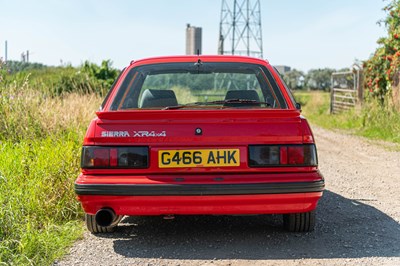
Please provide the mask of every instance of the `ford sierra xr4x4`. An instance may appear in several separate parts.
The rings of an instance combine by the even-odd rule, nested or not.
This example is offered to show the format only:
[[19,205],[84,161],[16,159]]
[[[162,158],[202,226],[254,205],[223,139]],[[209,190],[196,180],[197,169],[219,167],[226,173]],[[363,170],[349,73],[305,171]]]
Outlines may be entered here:
[[171,56],[134,61],[122,71],[107,95],[95,119],[91,121],[84,139],[81,163],[82,172],[75,183],[75,190],[86,214],[86,224],[91,233],[112,232],[124,215],[130,216],[219,215],[282,214],[284,227],[289,231],[304,232],[313,230],[315,223],[315,210],[324,190],[324,179],[318,169],[317,153],[313,135],[307,120],[300,114],[299,106],[277,72],[267,61],[255,58],[235,56]]

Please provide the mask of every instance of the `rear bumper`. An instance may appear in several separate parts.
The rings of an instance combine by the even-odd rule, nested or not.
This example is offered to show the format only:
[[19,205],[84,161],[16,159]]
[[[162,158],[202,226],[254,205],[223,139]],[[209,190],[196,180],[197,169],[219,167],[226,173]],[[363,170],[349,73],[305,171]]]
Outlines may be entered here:
[[248,195],[224,195],[214,196],[210,195],[204,196],[106,196],[84,195],[78,196],[86,213],[95,214],[99,209],[107,207],[113,209],[117,215],[128,215],[132,216],[147,215],[211,215],[257,214],[273,214],[288,213],[307,212],[315,209],[318,201],[323,192],[313,192],[311,193],[273,194],[268,195],[264,194]]
[[262,183],[240,184],[155,184],[148,185],[144,184],[75,184],[75,192],[79,195],[96,195],[119,196],[164,196],[168,195],[175,196],[186,196],[190,195],[195,196],[220,195],[242,195],[265,194],[278,194],[297,193],[320,192],[324,189],[324,180],[308,182]]
[[[158,182],[148,183],[100,183],[98,176],[81,175],[75,184],[75,190],[86,213],[94,214],[101,208],[112,208],[117,215],[166,215],[173,214],[178,215],[211,214],[217,215],[230,214],[269,214],[307,212],[315,209],[324,188],[324,179],[318,172],[297,174],[298,182],[286,174],[275,174],[273,180],[278,180],[277,176],[282,175],[282,179],[289,182],[260,182],[263,178],[252,183],[197,183],[162,183]],[[111,178],[100,178],[104,180],[111,180]]]

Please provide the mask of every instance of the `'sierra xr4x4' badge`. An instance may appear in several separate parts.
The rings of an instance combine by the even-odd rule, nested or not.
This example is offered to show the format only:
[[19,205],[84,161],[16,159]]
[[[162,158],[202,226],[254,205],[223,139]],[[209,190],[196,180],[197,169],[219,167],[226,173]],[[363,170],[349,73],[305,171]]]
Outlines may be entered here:
[[[133,137],[166,137],[166,131],[157,132],[153,131],[133,131]],[[102,131],[101,133],[101,137],[129,137],[131,136],[128,131]]]

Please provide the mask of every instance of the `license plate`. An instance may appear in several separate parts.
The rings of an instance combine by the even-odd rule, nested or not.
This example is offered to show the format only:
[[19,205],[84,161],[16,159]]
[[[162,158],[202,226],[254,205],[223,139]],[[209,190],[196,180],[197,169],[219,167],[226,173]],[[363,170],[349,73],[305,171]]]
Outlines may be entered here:
[[219,167],[240,166],[240,154],[239,149],[203,149],[199,150],[158,150],[158,164],[159,168],[167,168],[190,167]]

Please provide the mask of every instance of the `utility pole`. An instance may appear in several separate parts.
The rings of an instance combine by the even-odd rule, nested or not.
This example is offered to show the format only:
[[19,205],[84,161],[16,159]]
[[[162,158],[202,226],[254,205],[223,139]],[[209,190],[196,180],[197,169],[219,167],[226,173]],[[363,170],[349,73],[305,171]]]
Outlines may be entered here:
[[5,44],[5,63],[7,63],[8,57],[8,44],[6,39]]
[[26,62],[29,63],[29,50],[27,50],[26,53]]
[[[259,0],[222,0],[220,24],[220,29],[218,47],[218,54],[245,55],[263,58],[262,30],[261,25],[261,9]],[[225,50],[226,47],[229,50]]]

